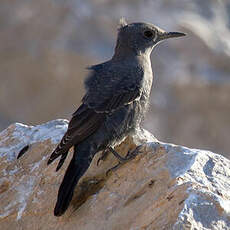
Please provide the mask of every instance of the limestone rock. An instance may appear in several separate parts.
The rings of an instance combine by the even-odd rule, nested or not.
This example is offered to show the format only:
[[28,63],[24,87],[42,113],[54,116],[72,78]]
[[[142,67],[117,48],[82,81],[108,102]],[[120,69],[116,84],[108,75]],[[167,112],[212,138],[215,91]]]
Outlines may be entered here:
[[[139,155],[131,161],[123,165],[115,171],[106,175],[106,171],[118,162],[111,154],[97,166],[97,161],[101,154],[96,155],[89,169],[80,181],[75,191],[74,197],[66,214],[58,218],[53,216],[53,209],[55,204],[58,189],[68,162],[63,167],[57,174],[55,170],[55,163],[48,167],[46,163],[50,154],[66,130],[68,121],[64,120],[56,120],[37,126],[28,126],[17,123],[10,126],[0,134],[0,228],[5,230],[12,229],[52,229],[109,230],[144,229],[148,230],[163,229],[230,229],[230,161],[219,155],[208,151],[183,147],[159,142],[146,130],[138,130],[132,138],[128,137],[116,150],[121,153],[126,154],[129,149],[133,149],[138,145],[143,144]],[[17,160],[18,152],[29,144],[28,150]],[[68,159],[70,160],[71,152]]]

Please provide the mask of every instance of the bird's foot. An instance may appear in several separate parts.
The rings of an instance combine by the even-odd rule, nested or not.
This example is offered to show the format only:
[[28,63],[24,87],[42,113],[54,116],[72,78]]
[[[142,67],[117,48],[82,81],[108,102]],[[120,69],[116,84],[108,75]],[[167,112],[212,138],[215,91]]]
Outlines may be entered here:
[[119,168],[120,168],[121,165],[129,161],[130,160],[134,159],[138,153],[139,153],[142,146],[141,144],[140,146],[136,147],[137,148],[132,151],[128,151],[128,152],[125,157],[120,156],[115,150],[110,147],[109,149],[113,154],[119,161],[119,163],[113,167],[108,170],[107,169],[106,175],[107,177],[110,172],[115,171]]
[[142,146],[143,145],[141,145],[137,147],[132,151],[129,150],[125,157],[122,156],[117,153],[114,149],[110,147],[109,149],[112,153],[119,161],[119,162],[124,163],[134,158],[135,158],[135,157],[139,152],[139,151]]

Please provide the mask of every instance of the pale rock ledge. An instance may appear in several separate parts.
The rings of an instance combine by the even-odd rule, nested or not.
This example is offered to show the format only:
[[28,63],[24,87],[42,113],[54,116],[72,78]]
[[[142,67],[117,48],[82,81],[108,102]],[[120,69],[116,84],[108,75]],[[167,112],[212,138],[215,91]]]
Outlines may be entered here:
[[[100,153],[95,158],[89,169],[76,188],[75,194],[70,206],[65,215],[58,218],[53,216],[53,211],[59,186],[67,165],[66,162],[59,173],[55,173],[55,163],[48,167],[46,163],[49,156],[67,128],[68,120],[56,120],[37,126],[28,126],[17,123],[10,126],[0,134],[0,229],[8,230],[23,229],[45,229],[114,230],[139,230],[182,229],[230,229],[230,161],[220,155],[207,151],[196,149],[190,149],[185,147],[159,142],[146,130],[138,130],[133,138],[127,138],[116,150],[124,155],[128,149],[133,148],[137,145],[144,144],[140,154],[133,160],[123,165],[116,171],[106,176],[105,172],[117,163],[111,153],[98,167],[96,163]],[[16,158],[18,153],[26,144],[30,147],[18,161]],[[72,154],[69,154],[69,160]]]

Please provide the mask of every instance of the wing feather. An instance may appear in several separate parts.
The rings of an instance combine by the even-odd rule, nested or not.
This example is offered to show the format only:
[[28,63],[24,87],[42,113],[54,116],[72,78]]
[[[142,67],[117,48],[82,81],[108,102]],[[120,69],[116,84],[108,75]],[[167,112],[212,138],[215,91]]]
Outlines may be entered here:
[[[58,145],[51,155],[47,163],[48,164],[52,163],[55,159],[62,155],[63,154],[64,156],[72,146],[77,144],[79,143],[96,131],[102,123],[105,118],[105,115],[101,113],[97,113],[83,104],[79,108],[73,115],[73,116],[69,124],[67,131]],[[61,165],[64,163],[63,158],[60,160],[63,161]],[[64,161],[66,157],[67,156],[65,156]]]
[[95,132],[102,124],[106,118],[106,115],[115,111],[131,103],[142,95],[141,87],[143,75],[142,69],[138,68],[131,68],[129,69],[125,68],[121,65],[117,66],[114,64],[103,63],[103,64],[92,67],[93,72],[85,82],[87,92],[83,98],[81,106],[73,113],[72,118],[69,123],[67,131],[61,141],[48,160],[48,165],[57,158],[62,155],[56,170],[59,170],[66,158],[69,150],[73,145],[76,145]]

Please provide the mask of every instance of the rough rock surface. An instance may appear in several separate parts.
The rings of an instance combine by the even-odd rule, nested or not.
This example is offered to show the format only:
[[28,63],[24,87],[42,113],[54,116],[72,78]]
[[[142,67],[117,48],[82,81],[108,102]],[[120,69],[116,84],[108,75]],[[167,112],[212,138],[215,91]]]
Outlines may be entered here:
[[[109,230],[121,230],[126,229],[135,230],[144,229],[148,230],[161,229],[230,229],[230,161],[221,156],[208,151],[188,148],[159,142],[146,130],[138,130],[133,138],[127,138],[121,145],[117,147],[117,151],[124,154],[131,148],[135,148],[136,145],[143,144],[140,154],[133,160],[123,165],[118,169],[106,176],[105,172],[118,162],[111,154],[97,166],[98,153],[89,169],[78,185],[71,205],[64,216],[58,218],[53,216],[53,210],[55,203],[58,189],[66,167],[66,163],[59,173],[55,173],[55,163],[48,167],[46,163],[49,155],[66,130],[68,121],[64,120],[55,120],[39,126],[28,126],[17,123],[10,126],[0,134],[0,229],[52,229]],[[27,152],[18,160],[16,158],[21,149],[28,144],[30,146]]]

